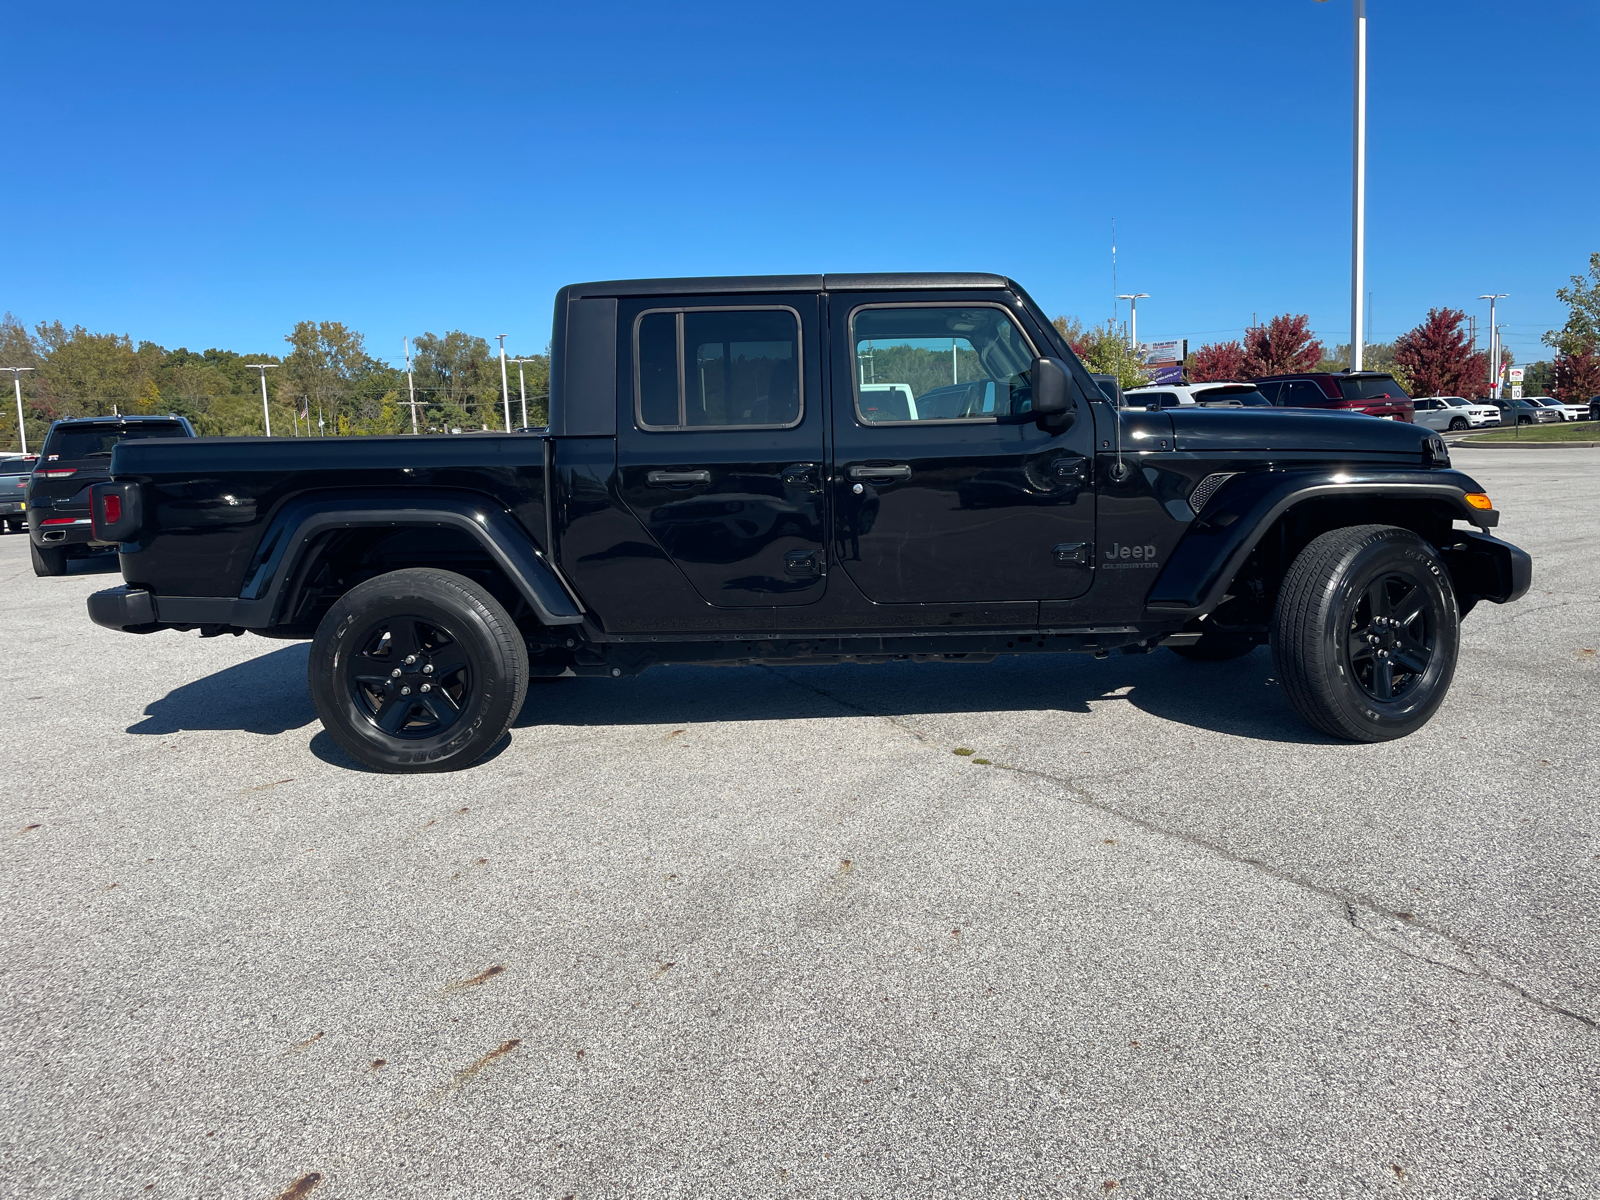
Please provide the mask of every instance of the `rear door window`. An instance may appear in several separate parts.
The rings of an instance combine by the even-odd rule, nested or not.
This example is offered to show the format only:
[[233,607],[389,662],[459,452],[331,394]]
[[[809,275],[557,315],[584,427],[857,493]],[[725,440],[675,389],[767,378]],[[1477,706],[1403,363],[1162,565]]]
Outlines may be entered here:
[[788,308],[653,311],[642,314],[635,326],[636,412],[639,427],[654,430],[696,430],[738,428],[790,428],[800,423],[802,412],[800,324],[797,312]]
[[1358,400],[1391,399],[1401,401],[1408,400],[1407,396],[1393,379],[1344,379],[1339,381],[1341,393],[1346,400]]
[[182,426],[175,422],[143,423],[130,427],[99,426],[58,427],[50,435],[43,452],[44,461],[83,461],[100,459],[109,460],[113,449],[121,441],[185,436]]
[[1328,399],[1316,384],[1308,380],[1297,380],[1283,383],[1276,403],[1280,406],[1291,407],[1316,407],[1328,405]]

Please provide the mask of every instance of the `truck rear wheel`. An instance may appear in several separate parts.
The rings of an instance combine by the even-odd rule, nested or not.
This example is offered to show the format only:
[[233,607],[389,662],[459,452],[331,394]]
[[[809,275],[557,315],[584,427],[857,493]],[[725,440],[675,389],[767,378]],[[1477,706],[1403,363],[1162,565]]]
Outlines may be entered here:
[[501,604],[461,575],[433,569],[407,569],[384,574],[354,588],[334,604],[315,633],[308,671],[311,695],[325,728],[344,749],[375,770],[403,773],[455,770],[471,765],[501,739],[524,703],[529,673],[525,641]]
[[65,549],[60,547],[41,547],[30,539],[30,547],[32,563],[36,576],[44,577],[65,575],[67,570],[67,555]]
[[1285,576],[1274,614],[1271,642],[1276,671],[1291,707],[1314,728],[1333,736],[1361,742],[1378,742],[1402,737],[1425,725],[1442,702],[1453,678],[1459,643],[1459,614],[1448,570],[1432,547],[1415,533],[1398,527],[1367,525],[1334,530],[1315,539],[1300,553]]

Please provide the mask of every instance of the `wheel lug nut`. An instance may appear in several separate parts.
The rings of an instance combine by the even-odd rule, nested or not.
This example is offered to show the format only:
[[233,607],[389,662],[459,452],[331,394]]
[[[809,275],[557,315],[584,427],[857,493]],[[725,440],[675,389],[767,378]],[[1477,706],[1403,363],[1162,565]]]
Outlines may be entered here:
[[431,684],[424,683],[419,690],[423,693],[427,693],[431,691]]
[[392,669],[391,676],[393,678],[398,678],[402,673],[399,668]]
[[434,670],[433,664],[427,664],[422,668],[423,674],[432,674]]
[[416,661],[416,655],[408,655],[403,661],[407,665],[413,665]]
[[411,694],[411,689],[408,685],[401,688],[401,695],[407,695]]

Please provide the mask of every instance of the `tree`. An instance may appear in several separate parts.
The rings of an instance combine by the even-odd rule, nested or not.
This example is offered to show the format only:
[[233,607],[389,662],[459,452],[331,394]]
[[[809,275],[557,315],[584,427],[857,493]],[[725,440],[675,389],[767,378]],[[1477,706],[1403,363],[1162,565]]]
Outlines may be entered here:
[[1192,354],[1186,364],[1187,372],[1190,383],[1237,380],[1245,378],[1245,351],[1241,343],[1235,340],[1217,344],[1205,344]]
[[1308,318],[1305,314],[1295,315],[1284,314],[1273,318],[1267,325],[1254,327],[1247,331],[1244,344],[1245,360],[1244,378],[1314,370],[1322,357],[1323,347],[1310,331]]
[[1129,345],[1126,339],[1108,320],[1104,326],[1085,327],[1075,318],[1059,316],[1052,322],[1091,373],[1114,376],[1123,390],[1148,383],[1149,374],[1144,368],[1137,354]]
[[[285,340],[294,348],[284,361],[283,379],[279,383],[280,399],[302,398],[334,420],[342,433],[347,429],[352,409],[359,416],[360,402],[356,385],[379,366],[365,351],[363,336],[338,321],[299,321]],[[286,387],[290,396],[281,395]]]
[[1556,290],[1557,299],[1568,306],[1568,318],[1562,329],[1548,331],[1544,336],[1543,341],[1567,356],[1580,356],[1600,348],[1600,251],[1590,254],[1588,276],[1576,275],[1570,277],[1571,287]]
[[1580,404],[1600,395],[1600,350],[1592,349],[1578,353],[1558,355],[1555,361],[1554,379],[1555,383],[1554,394],[1561,402]]
[[1486,372],[1483,356],[1474,354],[1466,333],[1462,329],[1467,315],[1461,311],[1446,307],[1430,309],[1424,321],[1400,337],[1395,344],[1394,363],[1409,374],[1410,390],[1421,395],[1465,395],[1472,383],[1483,378]]

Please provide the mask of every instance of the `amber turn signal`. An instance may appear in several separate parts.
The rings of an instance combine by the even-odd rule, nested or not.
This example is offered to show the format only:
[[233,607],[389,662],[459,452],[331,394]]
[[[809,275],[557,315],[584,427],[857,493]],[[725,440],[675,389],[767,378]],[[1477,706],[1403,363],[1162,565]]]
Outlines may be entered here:
[[1491,501],[1487,494],[1481,493],[1466,493],[1465,498],[1468,504],[1476,509],[1485,510],[1491,510],[1493,506]]

